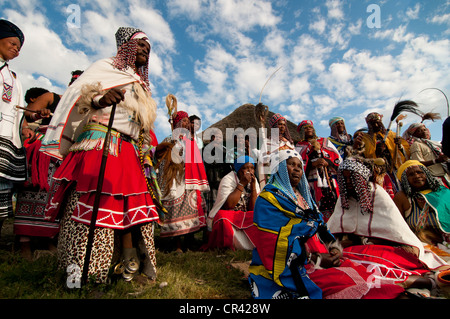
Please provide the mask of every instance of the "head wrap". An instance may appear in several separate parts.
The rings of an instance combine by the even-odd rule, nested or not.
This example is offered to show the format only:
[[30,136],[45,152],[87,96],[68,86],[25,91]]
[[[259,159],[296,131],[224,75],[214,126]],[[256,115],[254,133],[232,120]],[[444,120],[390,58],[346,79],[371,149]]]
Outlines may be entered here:
[[382,121],[383,115],[380,114],[376,112],[372,112],[367,115],[365,119],[367,123],[375,121]]
[[276,123],[280,120],[286,120],[281,114],[277,113],[275,114],[270,118],[269,122],[269,126],[273,128]]
[[149,41],[147,35],[141,30],[136,28],[130,27],[120,27],[117,31],[115,35],[117,48],[118,49],[123,45],[130,41],[130,40],[139,39],[145,39],[148,43]]
[[24,35],[20,29],[15,25],[9,21],[1,19],[0,22],[0,39],[11,37],[18,37],[22,48],[24,41]]
[[340,117],[334,117],[329,120],[329,124],[330,128],[332,128],[334,124],[340,121],[346,122],[344,120],[344,118]]
[[189,118],[189,116],[187,112],[183,111],[179,111],[172,115],[173,121],[173,127],[176,128],[178,127],[178,123],[184,118]]
[[297,127],[297,132],[301,132],[300,131],[303,127],[308,125],[313,126],[314,126],[312,121],[310,120],[305,120],[301,122],[300,122]]
[[299,133],[300,137],[300,141],[304,141],[305,140],[305,136],[304,129],[309,126],[312,126],[314,130],[314,138],[317,138],[313,124],[314,123],[310,120],[305,120],[301,122],[300,122],[298,126],[297,127],[297,132]]
[[234,164],[234,169],[236,173],[247,163],[251,163],[255,166],[255,162],[253,158],[249,156],[245,155],[246,156],[241,156],[235,159]]
[[[341,117],[334,117],[329,120],[329,125],[331,129],[331,131],[330,136],[333,138],[338,142],[346,144],[351,144],[352,142],[352,136],[347,133],[345,125],[345,120]],[[344,121],[344,129],[342,133],[343,134],[339,134],[337,128],[335,124],[340,121]]]
[[354,158],[348,158],[343,161],[339,167],[337,179],[340,193],[341,205],[343,209],[349,209],[349,204],[347,191],[347,187],[345,179],[343,175],[343,171],[346,170],[351,172],[351,178],[353,186],[357,196],[362,212],[373,213],[373,197],[370,191],[369,186],[369,180],[372,174],[371,170],[358,160]]
[[317,206],[312,198],[308,182],[306,178],[306,175],[303,169],[303,164],[302,159],[298,152],[291,150],[282,150],[277,152],[272,153],[271,158],[270,167],[271,175],[268,184],[271,184],[283,191],[287,195],[296,203],[297,201],[297,197],[293,188],[290,182],[286,161],[293,157],[297,157],[302,164],[302,168],[303,172],[300,183],[296,186],[302,196],[305,200],[309,207],[312,209]]
[[397,171],[397,178],[399,179],[400,183],[402,189],[408,197],[412,197],[421,192],[414,191],[409,183],[406,172],[407,172],[409,168],[418,166],[424,173],[426,177],[429,188],[433,191],[438,190],[441,185],[439,182],[422,163],[416,160],[408,160],[401,165]]
[[414,160],[409,160],[405,162],[398,168],[397,173],[397,177],[400,181],[401,179],[403,174],[409,167],[414,166],[424,166],[420,161]]
[[405,132],[404,132],[402,136],[403,138],[404,139],[409,142],[410,145],[416,140],[421,138],[414,137],[414,135],[417,129],[421,127],[424,127],[426,131],[426,134],[425,139],[430,139],[431,137],[431,135],[428,128],[426,128],[425,124],[421,123],[412,123]]
[[[124,71],[129,67],[135,70],[136,55],[138,47],[138,43],[139,39],[144,39],[150,44],[148,38],[142,30],[130,27],[120,27],[115,34],[117,47],[118,51],[116,56],[113,60],[113,66],[118,69]],[[149,88],[148,69],[148,62],[147,65],[143,66],[136,71],[140,76],[142,80]]]
[[290,143],[293,143],[289,130],[287,126],[287,121],[285,117],[278,113],[277,113],[273,115],[269,121],[269,126],[272,128],[278,128],[278,123],[280,120],[284,120],[286,123],[286,127],[285,132],[284,132],[282,137],[286,138]]

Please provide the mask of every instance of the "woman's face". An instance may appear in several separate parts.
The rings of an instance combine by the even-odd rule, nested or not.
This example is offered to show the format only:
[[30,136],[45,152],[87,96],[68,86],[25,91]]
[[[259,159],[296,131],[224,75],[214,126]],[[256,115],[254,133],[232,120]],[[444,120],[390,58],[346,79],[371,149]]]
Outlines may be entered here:
[[406,175],[409,183],[412,188],[416,190],[421,190],[427,187],[427,181],[425,173],[420,168],[419,166],[412,166],[406,171]]
[[3,60],[8,61],[12,60],[18,56],[21,48],[21,46],[19,38],[15,37],[8,37],[6,38],[0,39],[0,56]]
[[295,188],[300,182],[303,174],[302,165],[301,160],[296,157],[291,157],[286,161],[287,169],[291,185]]
[[238,176],[241,177],[247,174],[249,174],[254,175],[255,169],[253,164],[249,162],[247,163],[246,163],[240,168],[238,172]]
[[181,121],[180,124],[182,129],[183,128],[189,130],[190,130],[190,126],[191,124],[188,117],[184,117]]
[[285,133],[286,129],[286,122],[283,120],[279,120],[277,124],[279,130],[279,134],[281,135]]

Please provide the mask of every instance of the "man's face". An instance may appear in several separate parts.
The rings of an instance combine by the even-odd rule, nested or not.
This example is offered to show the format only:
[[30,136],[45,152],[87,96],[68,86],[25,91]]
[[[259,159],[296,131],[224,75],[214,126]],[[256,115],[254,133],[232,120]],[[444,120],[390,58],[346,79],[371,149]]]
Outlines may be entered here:
[[372,120],[370,123],[370,125],[372,129],[373,132],[377,132],[381,131],[382,127],[382,124],[381,120]]
[[8,61],[12,60],[18,56],[21,48],[21,46],[19,38],[15,37],[8,37],[6,38],[0,39],[0,56],[3,60]]
[[305,138],[310,138],[314,137],[314,127],[310,125],[306,126],[305,125],[304,132]]
[[341,120],[335,123],[338,134],[340,134],[344,133],[345,126],[344,121]]
[[417,128],[414,133],[413,136],[417,138],[426,138],[426,135],[427,131],[425,126],[421,126]]
[[138,45],[138,46],[136,54],[136,67],[140,67],[144,66],[148,64],[149,55],[150,51],[150,45],[146,40],[140,39],[139,38]]

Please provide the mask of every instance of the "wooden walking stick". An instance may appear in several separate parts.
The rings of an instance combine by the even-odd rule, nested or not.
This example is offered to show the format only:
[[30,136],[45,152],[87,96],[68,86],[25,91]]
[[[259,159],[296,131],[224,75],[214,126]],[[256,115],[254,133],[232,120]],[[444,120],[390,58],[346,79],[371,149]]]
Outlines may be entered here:
[[[256,122],[260,124],[260,130],[261,134],[262,146],[261,152],[263,153],[263,156],[267,154],[268,150],[267,149],[267,143],[266,138],[267,140],[265,124],[266,118],[269,113],[269,108],[261,102],[262,96],[264,89],[269,82],[272,78],[282,67],[277,68],[266,81],[262,88],[260,93],[259,102],[255,107],[254,114]],[[258,163],[257,169],[257,173],[260,184],[261,190],[265,186],[266,182],[265,180],[266,176],[265,173],[265,168],[263,163]]]
[[172,115],[177,113],[177,100],[175,96],[171,94],[168,94],[166,97],[166,106],[168,110],[169,124],[170,122],[171,126],[172,132],[174,128],[173,126],[173,122]]
[[[262,154],[261,158],[263,158],[266,154],[268,152],[266,142],[265,122],[269,111],[268,106],[264,105],[260,101],[255,107],[254,113],[257,124],[259,121],[262,142],[262,146],[261,150]],[[257,173],[261,189],[266,185],[265,177],[266,179],[264,163],[258,163],[257,169]]]
[[86,247],[86,251],[84,263],[81,280],[81,283],[84,284],[87,282],[88,273],[92,249],[94,238],[95,229],[99,206],[99,203],[101,195],[107,160],[109,154],[109,150],[111,137],[112,124],[113,124],[116,107],[116,102],[112,106],[112,107],[107,130],[103,145],[103,149],[102,158],[96,192],[94,200],[94,204],[89,228],[88,239]]
[[[400,114],[395,120],[397,124],[396,133],[396,138],[399,138],[400,136],[400,130],[403,125],[403,122],[399,122],[408,116],[404,114]],[[398,162],[398,154],[399,148],[398,144],[395,144],[395,147],[393,159],[391,168],[391,172],[393,172]]]

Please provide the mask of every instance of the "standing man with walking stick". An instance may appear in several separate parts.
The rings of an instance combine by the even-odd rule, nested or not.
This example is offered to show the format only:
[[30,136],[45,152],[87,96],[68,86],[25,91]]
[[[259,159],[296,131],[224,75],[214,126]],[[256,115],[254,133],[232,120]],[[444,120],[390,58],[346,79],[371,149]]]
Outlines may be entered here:
[[115,57],[99,60],[86,70],[63,95],[50,124],[40,150],[64,160],[54,175],[55,186],[51,191],[55,193],[47,206],[46,217],[52,219],[61,216],[61,225],[58,246],[58,258],[60,266],[66,269],[85,269],[84,277],[99,283],[107,282],[110,269],[128,281],[136,277],[139,272],[151,279],[156,279],[156,266],[153,222],[159,221],[156,195],[144,174],[145,151],[151,145],[158,145],[152,130],[156,116],[156,104],[151,95],[148,77],[148,65],[150,45],[147,35],[137,28],[123,27],[116,32],[117,52]]

